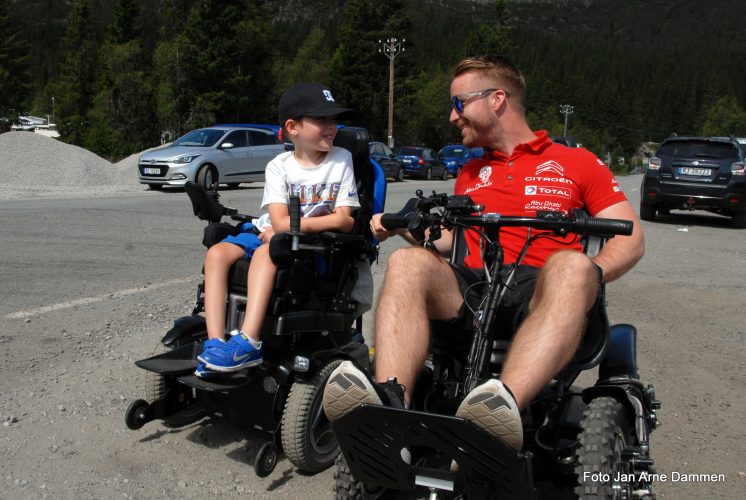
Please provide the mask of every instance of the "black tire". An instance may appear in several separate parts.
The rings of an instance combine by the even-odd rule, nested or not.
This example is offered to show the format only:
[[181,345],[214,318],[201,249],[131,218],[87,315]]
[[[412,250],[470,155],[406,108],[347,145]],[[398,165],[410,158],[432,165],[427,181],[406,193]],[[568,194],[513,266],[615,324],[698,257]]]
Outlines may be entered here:
[[[632,444],[634,433],[632,420],[620,402],[610,397],[601,397],[590,402],[583,414],[581,421],[581,431],[578,436],[579,444],[575,469],[578,481],[576,492],[579,499],[613,499],[632,498],[633,485],[629,483],[619,483],[614,479],[619,474],[633,474],[630,464],[624,461],[621,456],[623,450]],[[598,479],[608,477],[609,480]]]
[[331,466],[339,453],[339,446],[330,424],[323,411],[322,400],[324,388],[328,378],[332,372],[343,360],[334,358],[323,365],[313,377],[308,380],[295,380],[291,387],[282,417],[281,438],[283,451],[290,462],[299,469],[308,472],[318,472]]
[[144,410],[149,406],[147,401],[139,399],[132,402],[128,407],[125,414],[125,423],[128,428],[132,430],[139,430],[146,422],[143,416]]
[[654,205],[650,205],[640,204],[640,219],[647,221],[654,221],[656,213],[656,208]]
[[396,175],[395,180],[395,182],[403,182],[405,178],[404,170],[403,168],[399,168]]
[[432,168],[428,167],[424,176],[424,179],[429,181],[432,180]]
[[278,459],[278,453],[276,445],[272,442],[267,442],[260,447],[255,458],[254,469],[257,476],[261,478],[269,476],[276,467]]
[[734,228],[741,229],[746,228],[746,212],[737,212],[733,214],[733,219],[732,223]]
[[160,184],[149,184],[147,185],[149,189],[149,190],[158,191],[162,191],[162,190],[164,186]]
[[[168,390],[165,377],[161,374],[149,371],[145,371],[145,399],[152,403],[165,397]],[[205,411],[199,407],[191,406],[168,417],[163,420],[164,427],[175,428],[186,426],[204,418],[206,415]],[[167,352],[172,349],[159,343],[157,348],[153,351],[152,356]]]
[[389,491],[385,488],[372,486],[356,481],[352,475],[343,455],[341,453],[336,460],[336,469],[334,475],[333,493],[336,500],[369,500],[385,498],[390,498]]
[[449,176],[447,168],[444,168],[441,178],[441,180],[448,180]]
[[219,178],[217,171],[213,166],[208,164],[201,167],[196,176],[196,183],[202,186],[209,191],[213,189],[213,187],[217,190]]

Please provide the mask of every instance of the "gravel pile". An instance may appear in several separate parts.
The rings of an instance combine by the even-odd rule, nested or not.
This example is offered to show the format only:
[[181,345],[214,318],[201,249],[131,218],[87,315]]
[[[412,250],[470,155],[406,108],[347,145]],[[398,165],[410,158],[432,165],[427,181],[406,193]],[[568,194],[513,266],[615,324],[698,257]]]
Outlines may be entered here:
[[104,196],[125,192],[142,191],[146,188],[139,184],[137,177],[137,153],[114,164],[82,148],[64,143],[59,140],[28,132],[9,132],[0,135],[0,200],[6,200],[39,197]]

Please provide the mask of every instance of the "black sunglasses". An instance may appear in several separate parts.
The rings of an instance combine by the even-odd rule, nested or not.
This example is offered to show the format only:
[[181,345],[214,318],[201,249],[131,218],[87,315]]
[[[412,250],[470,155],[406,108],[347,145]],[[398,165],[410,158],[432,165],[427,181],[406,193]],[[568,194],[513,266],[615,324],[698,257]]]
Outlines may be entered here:
[[508,98],[509,96],[508,92],[502,89],[495,88],[494,88],[470,92],[454,96],[451,99],[453,108],[459,113],[463,113],[464,105],[469,102],[486,96],[498,90],[502,90]]

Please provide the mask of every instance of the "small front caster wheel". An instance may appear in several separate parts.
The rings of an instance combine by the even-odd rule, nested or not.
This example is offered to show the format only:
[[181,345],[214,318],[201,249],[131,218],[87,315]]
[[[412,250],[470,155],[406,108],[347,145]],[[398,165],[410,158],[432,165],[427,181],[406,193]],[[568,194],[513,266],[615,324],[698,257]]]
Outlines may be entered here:
[[254,469],[257,476],[263,478],[269,476],[277,465],[278,453],[276,445],[272,442],[265,442],[259,449],[256,455]]
[[146,401],[141,399],[132,402],[127,409],[125,415],[125,422],[127,427],[132,430],[139,430],[146,422],[145,416],[144,412],[150,404]]

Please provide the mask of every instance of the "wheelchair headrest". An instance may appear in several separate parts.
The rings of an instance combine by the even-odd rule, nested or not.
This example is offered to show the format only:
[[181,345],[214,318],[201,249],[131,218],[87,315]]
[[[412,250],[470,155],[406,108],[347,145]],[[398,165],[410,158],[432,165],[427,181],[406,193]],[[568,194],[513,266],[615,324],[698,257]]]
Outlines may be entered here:
[[192,204],[194,215],[203,220],[211,222],[219,222],[224,214],[224,207],[215,198],[210,196],[204,187],[191,181],[187,181],[184,186],[185,191],[189,197]]
[[369,135],[367,129],[356,127],[345,127],[338,130],[337,134],[334,141],[334,146],[345,148],[352,154],[353,164],[357,165],[366,162],[369,156]]

